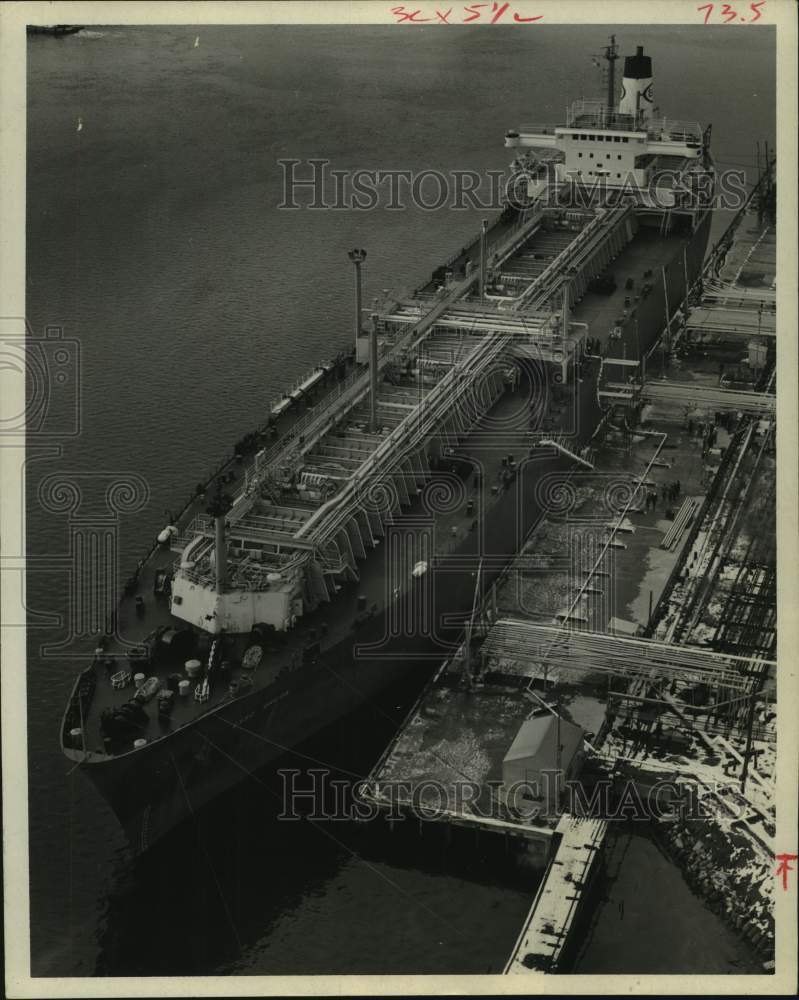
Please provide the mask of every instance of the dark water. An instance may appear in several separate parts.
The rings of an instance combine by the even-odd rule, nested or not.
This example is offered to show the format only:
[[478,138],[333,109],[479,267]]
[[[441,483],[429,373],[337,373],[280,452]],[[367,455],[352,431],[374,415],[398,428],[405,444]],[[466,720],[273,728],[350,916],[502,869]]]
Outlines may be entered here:
[[709,914],[701,900],[695,896],[675,865],[661,850],[652,836],[620,825],[610,833],[606,847],[606,873],[599,901],[585,934],[586,940],[576,957],[574,971],[581,975],[618,973],[621,963],[629,974],[672,974],[685,970],[719,975],[763,972],[755,953],[725,923]]
[[[53,323],[81,345],[82,433],[60,441],[60,455],[29,450],[29,552],[50,559],[68,551],[67,519],[42,510],[35,493],[44,475],[58,471],[98,480],[136,472],[148,483],[149,500],[120,519],[120,574],[126,574],[173,509],[294,378],[351,342],[351,277],[345,251],[353,245],[369,249],[365,301],[385,288],[411,288],[479,228],[480,211],[281,212],[281,158],[327,157],[335,168],[501,170],[508,161],[501,134],[521,121],[555,119],[574,97],[599,93],[590,58],[612,29],[428,30],[309,28],[109,28],[60,39],[33,37],[29,43],[28,193],[28,317],[36,333]],[[135,867],[109,809],[58,752],[58,725],[81,653],[71,646],[45,658],[39,646],[63,639],[65,626],[29,631],[29,696],[32,958],[35,975],[266,972],[480,972],[501,968],[532,896],[529,874],[512,877],[490,857],[447,857],[434,842],[376,846],[360,832],[275,823],[276,777],[253,778]],[[774,139],[773,37],[764,29],[646,29],[620,32],[623,51],[643,43],[654,58],[656,95],[664,114],[713,122],[714,152],[721,165],[753,166],[754,139]],[[406,690],[326,736],[312,754],[327,762],[336,747],[358,774],[367,772],[412,693]],[[45,567],[28,574],[28,608],[68,615],[69,582],[63,566]]]

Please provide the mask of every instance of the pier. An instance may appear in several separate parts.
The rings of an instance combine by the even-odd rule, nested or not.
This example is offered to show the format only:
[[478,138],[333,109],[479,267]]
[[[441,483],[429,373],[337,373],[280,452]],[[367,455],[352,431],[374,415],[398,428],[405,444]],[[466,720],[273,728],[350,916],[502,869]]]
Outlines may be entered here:
[[606,821],[563,816],[555,832],[557,845],[510,958],[504,970],[504,974],[528,974],[535,971],[555,973],[563,963],[563,959],[573,943],[572,934],[582,898],[590,890],[602,864],[601,854],[607,826]]
[[[770,880],[762,878],[773,855],[775,728],[774,436],[776,421],[773,368],[773,231],[767,221],[754,231],[752,205],[733,223],[737,238],[709,258],[703,281],[678,303],[645,363],[613,355],[613,339],[603,343],[600,392],[604,416],[587,452],[570,453],[568,437],[541,438],[540,445],[560,445],[572,466],[551,484],[552,504],[509,567],[477,601],[461,649],[438,669],[360,791],[388,817],[395,808],[419,819],[506,840],[506,851],[520,853],[542,870],[542,879],[504,969],[507,975],[568,971],[575,934],[603,871],[603,843],[614,817],[581,809],[596,788],[611,787],[610,801],[631,792],[647,803],[668,783],[673,811],[647,813],[655,836],[686,870],[686,876],[768,960],[773,941]],[[576,798],[519,797],[511,781],[521,751],[527,779],[548,764],[563,771]],[[544,732],[548,718],[559,734],[547,761],[525,733],[530,724]],[[676,805],[700,797],[710,812],[702,822],[686,822]],[[748,363],[733,369],[714,360],[746,344]],[[560,732],[566,726],[580,732],[579,751],[570,756]],[[518,342],[511,309],[502,332]],[[476,310],[474,322],[484,329],[497,322]],[[443,317],[452,324],[464,321],[452,310]]]

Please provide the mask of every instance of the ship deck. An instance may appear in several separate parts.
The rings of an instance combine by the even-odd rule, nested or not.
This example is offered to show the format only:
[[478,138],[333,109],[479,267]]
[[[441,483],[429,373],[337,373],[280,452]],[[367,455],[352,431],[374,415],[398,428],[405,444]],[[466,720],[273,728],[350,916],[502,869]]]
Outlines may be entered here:
[[[301,626],[286,635],[285,644],[266,652],[253,680],[258,689],[270,684],[281,670],[300,667],[303,650],[316,634],[320,641],[322,653],[351,635],[359,617],[358,599],[363,597],[373,613],[380,613],[395,597],[385,572],[385,554],[380,547],[359,564],[360,581],[344,586],[330,605],[323,605],[303,618]],[[153,584],[157,571],[171,569],[175,554],[162,545],[154,550],[141,569],[136,591],[122,598],[117,613],[118,640],[110,645],[103,656],[113,662],[112,668],[95,663],[96,689],[83,725],[86,751],[103,753],[98,729],[101,712],[130,700],[132,689],[114,690],[108,676],[124,666],[129,650],[160,626],[185,627],[185,623],[171,616],[166,599],[153,596]],[[484,469],[483,498],[478,497],[470,478],[465,481],[464,500],[475,499],[477,516],[484,516],[501,491],[501,477],[505,467],[502,460],[509,454],[524,457],[538,430],[551,430],[574,423],[574,407],[569,404],[569,387],[564,387],[565,398],[540,412],[540,428],[510,424],[502,418],[519,409],[513,394],[506,394],[458,447],[458,456],[476,455]],[[603,353],[613,350],[611,335],[631,293],[624,288],[628,277],[639,287],[644,271],[651,269],[656,275],[679,248],[682,239],[676,235],[664,238],[643,227],[611,265],[618,286],[612,294],[602,295],[588,291],[572,309],[571,322],[585,324],[587,336],[598,339]],[[143,737],[150,740],[184,726],[230,698],[226,684],[213,687],[208,703],[196,703],[192,695],[176,700],[169,722],[159,721],[155,700],[147,706],[149,722]],[[476,514],[467,514],[465,501],[462,507],[436,515],[435,550],[439,557],[460,546]],[[230,678],[238,678],[237,663],[250,641],[249,635],[230,639],[228,653],[234,664]],[[205,505],[199,497],[183,513],[177,525],[182,530]],[[167,662],[155,673],[163,682],[168,674],[182,670],[183,663]],[[404,515],[411,522],[420,502],[418,497]],[[144,597],[144,614],[137,613],[136,597]],[[244,471],[231,462],[230,467],[240,480]],[[500,433],[484,428],[509,427]],[[631,339],[629,351],[635,351],[635,342]],[[81,756],[81,746],[72,748]]]
[[[266,651],[253,679],[259,689],[271,683],[282,669],[300,668],[301,655],[314,631],[319,638],[322,653],[351,636],[360,615],[359,599],[366,598],[367,608],[379,614],[394,600],[393,585],[406,589],[410,580],[390,582],[386,573],[386,546],[380,545],[359,565],[360,579],[343,587],[332,604],[324,605],[303,617],[301,626],[285,635],[285,644]],[[476,511],[487,510],[500,499],[504,458],[510,453],[520,457],[520,442],[529,436],[529,427],[520,430],[510,418],[519,414],[517,396],[506,394],[461,443],[455,457],[460,460],[473,456],[483,467],[482,487],[478,491],[470,474],[463,481],[462,505],[435,515],[434,554],[441,558],[457,549],[469,533],[476,514],[467,512],[466,501],[475,500]],[[183,628],[186,623],[171,615],[167,600],[151,596],[157,570],[172,568],[174,556],[167,547],[158,547],[141,570],[137,591],[121,599],[117,615],[119,641],[108,647],[104,655],[115,663],[108,669],[98,663],[93,667],[98,683],[84,724],[87,751],[102,753],[97,726],[102,710],[123,705],[134,694],[131,686],[118,691],[110,685],[110,675],[125,666],[129,650],[139,644],[158,627]],[[212,687],[210,699],[205,705],[195,702],[192,691],[188,697],[177,698],[168,724],[159,722],[155,701],[146,706],[149,722],[140,735],[149,741],[187,724],[230,698],[226,684]],[[413,527],[424,509],[419,495],[394,523],[399,530],[404,522]],[[230,656],[237,662],[252,639],[247,635],[225,640],[233,645]],[[183,669],[183,662],[167,662],[148,674],[165,681],[169,674]],[[406,555],[402,565],[411,566],[429,555],[420,549],[417,557]],[[486,425],[510,423],[506,432],[486,434]],[[547,412],[553,420],[561,408],[569,409],[565,401]],[[137,613],[136,597],[145,597],[144,615]],[[241,675],[238,667],[234,665],[231,680]]]

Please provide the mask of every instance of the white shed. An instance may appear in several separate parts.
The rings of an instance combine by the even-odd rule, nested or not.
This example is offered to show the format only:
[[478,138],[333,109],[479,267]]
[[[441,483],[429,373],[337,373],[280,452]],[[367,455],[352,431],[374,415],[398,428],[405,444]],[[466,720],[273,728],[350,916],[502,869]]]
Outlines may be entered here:
[[[581,749],[584,732],[581,727],[549,713],[524,721],[503,760],[503,783],[506,791],[523,783],[529,787],[511,795],[511,803],[524,810],[533,804],[537,804],[554,812],[557,806],[557,796],[562,783],[572,777],[581,758]],[[558,735],[560,740],[560,755],[558,755]],[[555,777],[560,770],[561,778]]]

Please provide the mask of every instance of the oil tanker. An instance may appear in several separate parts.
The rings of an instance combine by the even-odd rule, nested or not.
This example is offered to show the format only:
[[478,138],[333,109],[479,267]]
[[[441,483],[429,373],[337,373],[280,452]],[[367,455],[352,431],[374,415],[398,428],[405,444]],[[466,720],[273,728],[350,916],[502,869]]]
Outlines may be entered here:
[[365,318],[361,305],[362,248],[349,251],[356,278],[355,343],[348,355],[322,365],[280,400],[211,483],[204,485],[182,515],[169,523],[127,584],[89,663],[76,680],[62,721],[61,747],[108,801],[139,853],[216,796],[370,700],[395,681],[417,670],[421,679],[459,646],[473,610],[546,510],[548,498],[539,485],[578,463],[591,467],[592,443],[606,421],[629,402],[623,383],[634,380],[648,351],[679,321],[680,308],[699,277],[708,239],[715,179],[707,128],[653,115],[651,58],[640,49],[625,59],[620,98],[616,99],[614,39],[604,52],[609,65],[606,97],[574,101],[562,123],[523,125],[506,133],[504,145],[515,152],[505,204],[467,246],[433,269],[431,279],[408,298],[389,298]]

